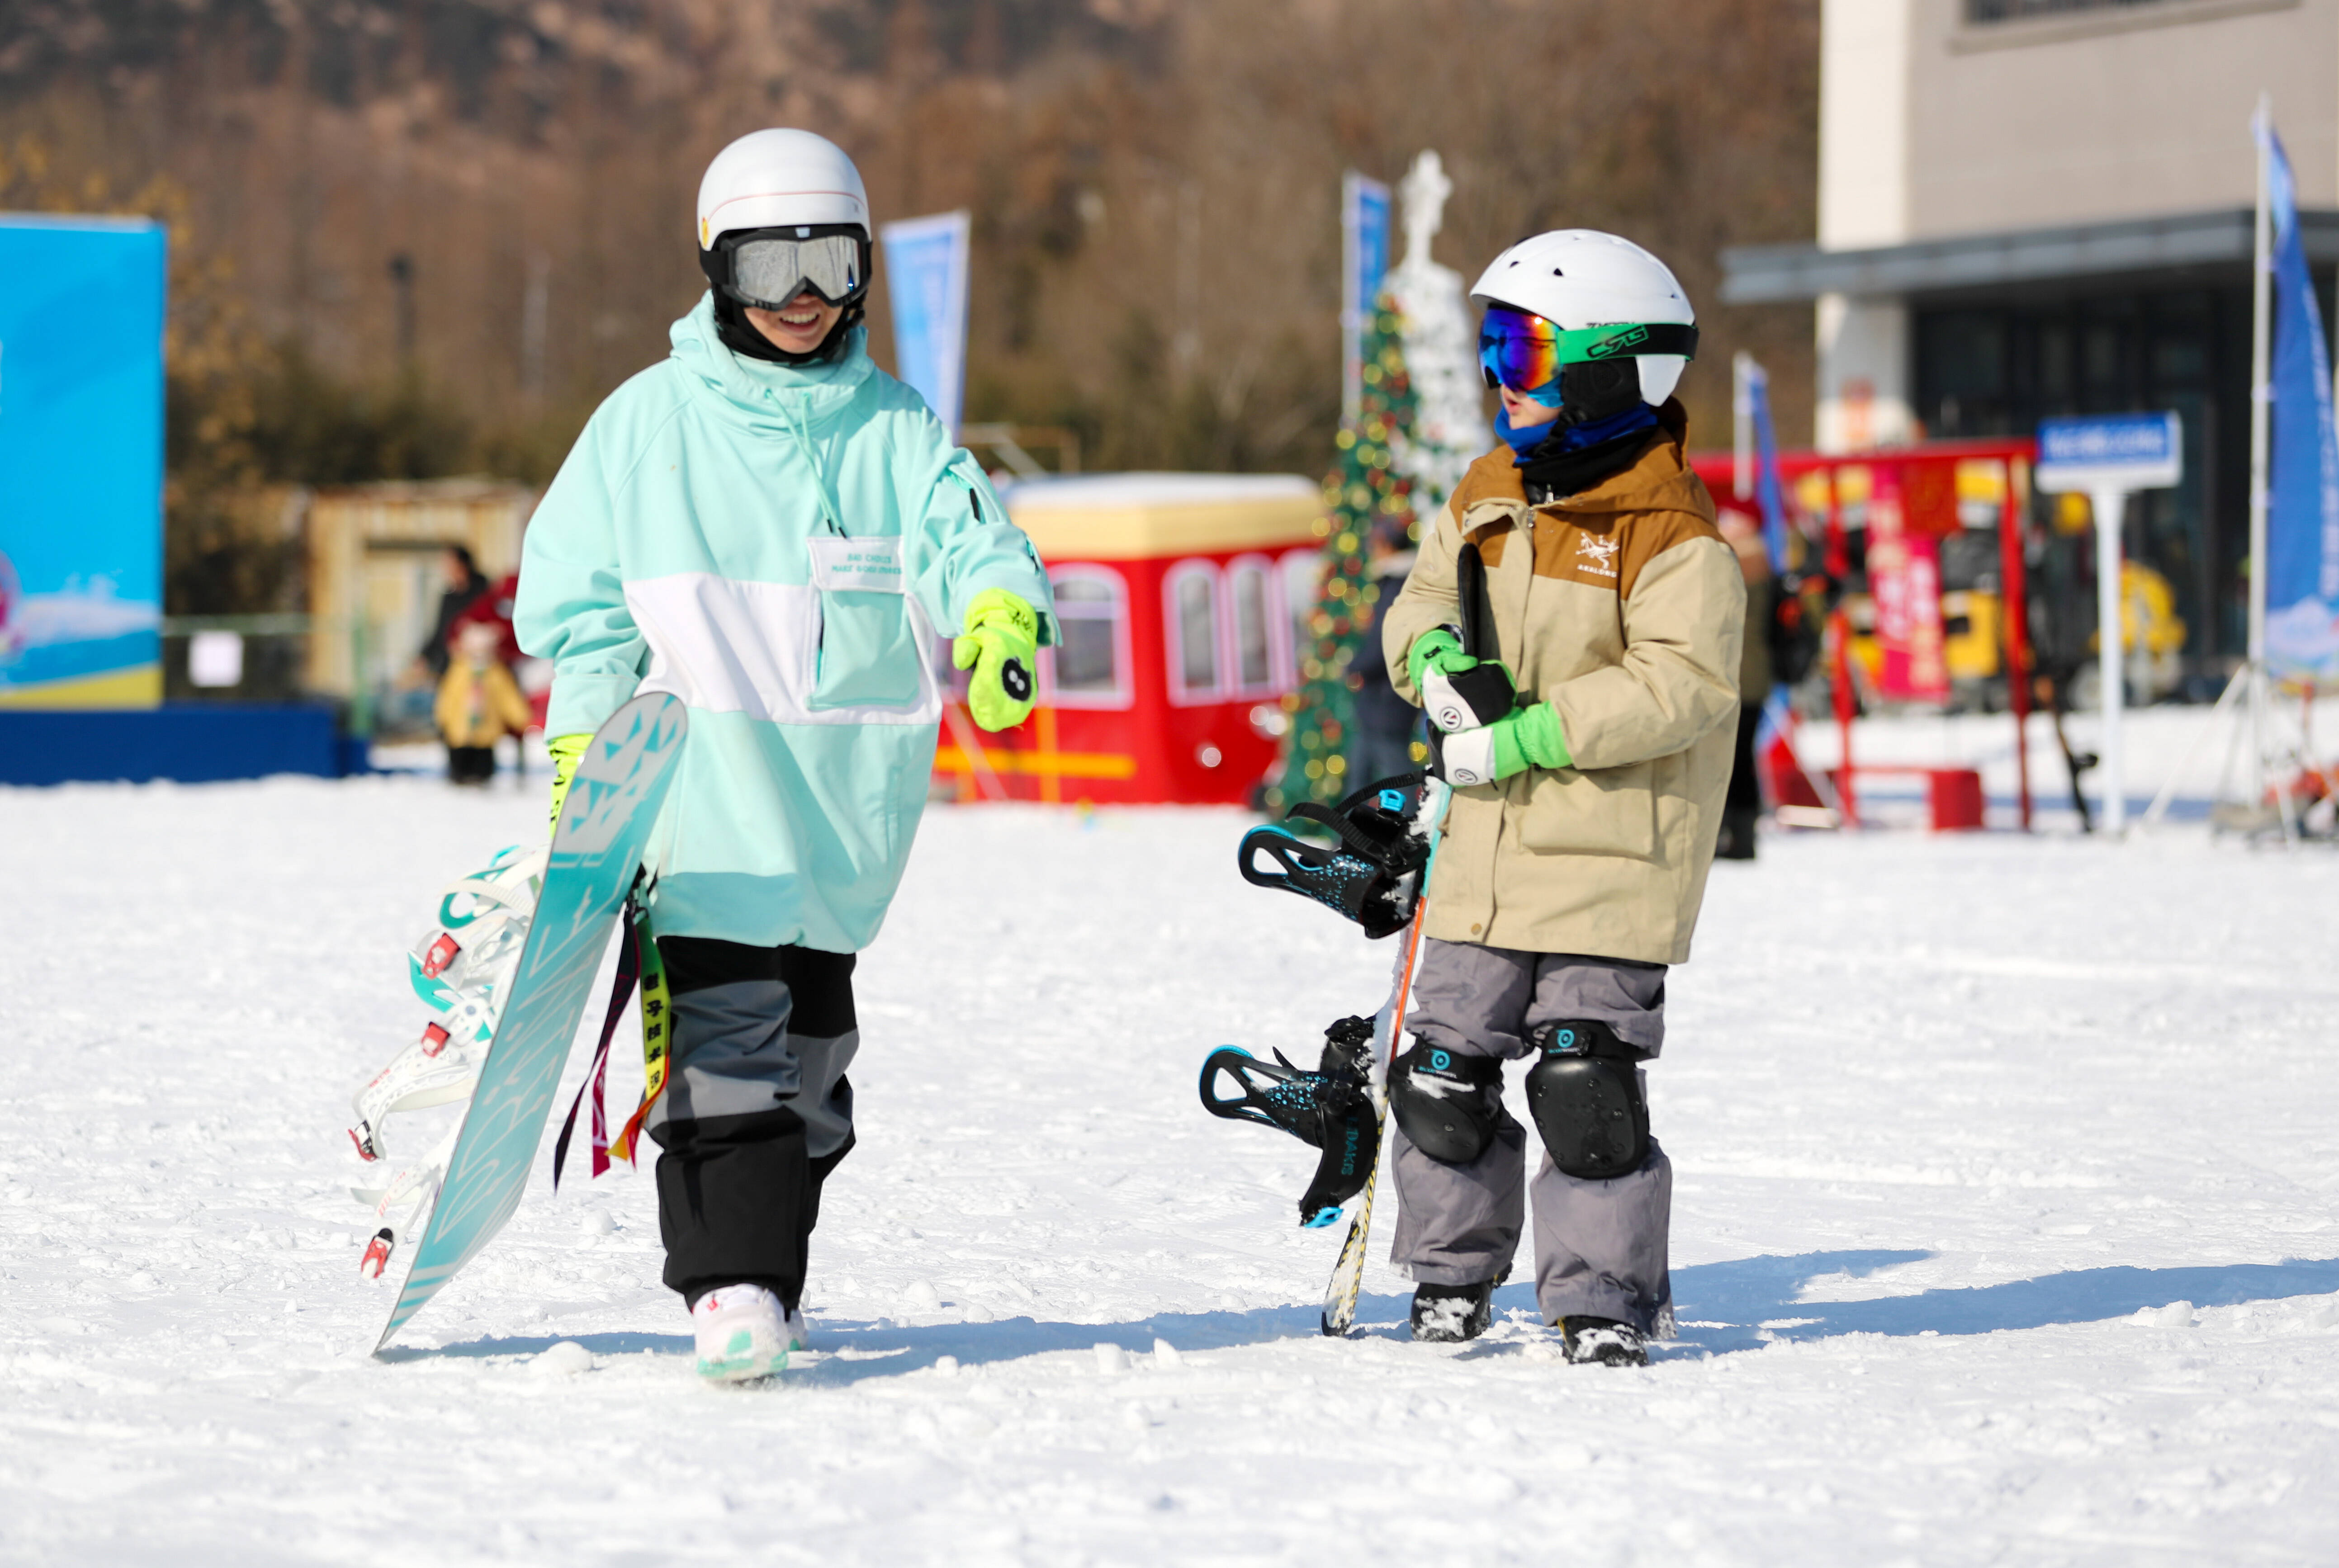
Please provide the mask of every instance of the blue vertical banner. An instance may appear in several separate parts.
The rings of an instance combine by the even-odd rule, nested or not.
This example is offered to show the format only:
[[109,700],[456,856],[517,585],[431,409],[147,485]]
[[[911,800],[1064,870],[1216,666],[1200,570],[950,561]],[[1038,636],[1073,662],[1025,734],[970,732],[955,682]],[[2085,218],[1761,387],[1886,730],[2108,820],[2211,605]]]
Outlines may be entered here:
[[881,226],[898,378],[920,392],[955,439],[962,417],[971,237],[970,213],[961,211],[885,224]]
[[1755,446],[1755,491],[1768,560],[1774,577],[1783,577],[1789,567],[1788,524],[1779,468],[1774,427],[1769,397],[1767,371],[1750,359],[1745,365],[1745,389]]
[[0,707],[133,707],[157,705],[162,690],[159,636],[163,577],[163,350],[168,239],[163,226],[143,220],[15,215],[0,216]]
[[2263,119],[2257,132],[2265,143],[2273,232],[2274,313],[2271,365],[2271,445],[2267,504],[2265,586],[2267,662],[2276,676],[2339,677],[2339,439],[2334,439],[2332,376],[2324,329],[2300,232],[2295,179],[2279,138]]
[[1342,210],[1343,253],[1341,318],[1344,419],[1354,419],[1362,406],[1361,350],[1365,326],[1389,267],[1391,200],[1388,185],[1350,170],[1344,177]]

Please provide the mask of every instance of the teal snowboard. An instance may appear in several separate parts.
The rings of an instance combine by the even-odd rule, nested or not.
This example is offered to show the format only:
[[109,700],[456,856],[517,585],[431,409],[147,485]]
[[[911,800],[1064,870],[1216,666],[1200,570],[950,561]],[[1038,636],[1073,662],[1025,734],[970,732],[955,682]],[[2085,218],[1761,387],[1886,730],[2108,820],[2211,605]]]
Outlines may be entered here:
[[592,995],[597,974],[672,778],[686,731],[683,704],[663,694],[635,697],[617,711],[590,741],[561,811],[531,923],[442,1185],[394,1308],[374,1348],[377,1352],[500,1229],[518,1207],[573,1040]]

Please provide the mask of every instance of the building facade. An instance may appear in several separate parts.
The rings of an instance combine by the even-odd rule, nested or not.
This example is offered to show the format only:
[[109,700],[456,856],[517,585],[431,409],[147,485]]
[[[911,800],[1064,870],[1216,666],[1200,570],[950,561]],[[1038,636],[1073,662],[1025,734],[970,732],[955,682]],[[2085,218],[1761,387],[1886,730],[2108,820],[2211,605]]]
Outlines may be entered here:
[[2143,497],[2127,519],[2130,554],[2166,577],[2189,629],[2186,662],[2206,679],[2239,654],[2246,532],[2252,237],[2256,183],[2250,116],[2265,93],[2296,175],[2309,258],[2326,288],[2339,242],[2339,0],[1823,0],[1818,242],[1726,251],[1723,298],[1730,302],[1812,301],[1818,349],[1817,439],[1824,450],[1848,451],[1925,439],[2028,434],[2046,415],[2175,409],[2185,419],[2186,478],[2180,488]]

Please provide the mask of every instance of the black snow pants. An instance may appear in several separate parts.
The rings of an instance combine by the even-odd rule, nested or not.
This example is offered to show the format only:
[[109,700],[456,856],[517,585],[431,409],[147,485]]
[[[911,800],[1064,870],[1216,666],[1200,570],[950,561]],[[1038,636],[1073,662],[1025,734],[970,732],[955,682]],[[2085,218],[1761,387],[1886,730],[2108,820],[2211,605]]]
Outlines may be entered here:
[[791,1312],[800,1305],[822,1184],[853,1146],[853,1093],[844,1073],[859,1045],[851,981],[855,957],[792,946],[767,948],[696,937],[661,937],[656,940],[671,1001],[672,1035],[666,1087],[646,1120],[647,1130],[664,1150],[656,1171],[666,1285],[691,1302],[722,1287],[751,1282],[774,1291]]

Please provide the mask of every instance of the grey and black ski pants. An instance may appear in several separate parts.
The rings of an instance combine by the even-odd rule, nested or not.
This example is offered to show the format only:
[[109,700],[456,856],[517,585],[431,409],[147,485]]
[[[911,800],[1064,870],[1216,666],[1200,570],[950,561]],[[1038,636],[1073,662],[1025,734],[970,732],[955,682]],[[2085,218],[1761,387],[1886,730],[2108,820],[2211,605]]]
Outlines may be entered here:
[[[1499,1114],[1493,1143],[1474,1163],[1456,1166],[1434,1160],[1393,1129],[1393,1167],[1399,1204],[1391,1261],[1419,1283],[1466,1285],[1496,1277],[1511,1264],[1522,1234],[1526,1188],[1533,1188],[1536,1300],[1546,1323],[1578,1315],[1614,1319],[1653,1332],[1671,1313],[1668,1243],[1672,1174],[1670,1163],[1654,1139],[1640,1169],[1609,1179],[1574,1178],[1559,1171],[1545,1151],[1531,1185],[1525,1179],[1527,1131],[1505,1109]],[[1662,1046],[1665,966],[1571,955],[1522,952],[1424,938],[1405,1028],[1430,1045],[1464,1056],[1516,1059],[1532,1053],[1530,1037],[1541,1023],[1569,1019],[1606,1023],[1621,1040],[1653,1057]]]
[[672,1011],[667,1085],[646,1121],[663,1151],[656,1172],[666,1285],[691,1301],[723,1286],[753,1282],[772,1290],[791,1311],[800,1304],[823,1182],[853,1146],[853,1092],[845,1072],[859,1045],[852,987],[854,956],[790,946],[766,948],[697,937],[658,937]]

